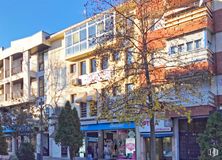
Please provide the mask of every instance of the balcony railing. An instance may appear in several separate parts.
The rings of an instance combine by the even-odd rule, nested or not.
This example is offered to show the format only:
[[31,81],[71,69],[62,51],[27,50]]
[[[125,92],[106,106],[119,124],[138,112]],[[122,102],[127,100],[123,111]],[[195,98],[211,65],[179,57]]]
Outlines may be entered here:
[[84,75],[79,76],[79,79],[81,79],[81,85],[85,85],[93,83],[100,82],[105,80],[109,80],[111,77],[111,71],[109,70],[101,70],[103,71],[99,71]]
[[12,69],[12,75],[22,72],[22,65],[20,64],[21,65],[14,66]]
[[12,96],[12,100],[13,99],[21,98],[23,95],[23,90],[13,90]]

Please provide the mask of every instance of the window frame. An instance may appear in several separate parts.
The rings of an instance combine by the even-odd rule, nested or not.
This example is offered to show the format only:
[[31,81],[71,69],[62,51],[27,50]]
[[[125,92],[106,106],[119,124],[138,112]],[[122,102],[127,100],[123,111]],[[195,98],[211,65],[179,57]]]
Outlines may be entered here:
[[[80,62],[80,75],[85,75],[87,73],[87,69],[86,69],[86,61],[82,61]],[[85,64],[85,69],[83,70],[84,67],[83,67],[83,64]],[[84,71],[84,72],[83,72]]]

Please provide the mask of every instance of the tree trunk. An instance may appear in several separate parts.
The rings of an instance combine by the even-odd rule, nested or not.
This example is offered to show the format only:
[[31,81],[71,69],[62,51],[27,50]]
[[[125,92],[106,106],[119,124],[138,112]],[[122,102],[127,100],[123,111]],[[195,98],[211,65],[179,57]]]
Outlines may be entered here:
[[74,157],[73,153],[74,148],[73,147],[69,147],[70,160],[75,160],[75,155]]
[[156,146],[155,131],[155,120],[154,113],[150,119],[150,143],[151,147],[150,145],[151,152],[150,150],[151,156],[151,160],[156,160]]

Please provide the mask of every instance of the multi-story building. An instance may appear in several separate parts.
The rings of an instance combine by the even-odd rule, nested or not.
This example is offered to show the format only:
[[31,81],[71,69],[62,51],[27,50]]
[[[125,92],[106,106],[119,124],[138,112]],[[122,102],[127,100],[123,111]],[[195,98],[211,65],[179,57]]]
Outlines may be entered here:
[[[111,80],[113,66],[130,63],[133,58],[129,58],[130,50],[110,56],[97,57],[95,53],[96,47],[96,40],[104,38],[104,35],[115,35],[116,29],[116,13],[102,15],[97,19],[91,18],[51,35],[50,36],[41,32],[31,37],[13,42],[10,48],[2,51],[0,64],[1,72],[1,97],[3,106],[9,106],[21,103],[20,97],[31,98],[32,88],[38,84],[39,93],[35,92],[37,96],[45,97],[45,104],[49,104],[52,106],[63,106],[64,100],[69,100],[78,111],[81,122],[81,128],[85,135],[84,141],[84,145],[80,150],[80,156],[83,157],[90,153],[94,158],[102,157],[104,146],[108,146],[114,149],[113,156],[115,157],[136,154],[137,159],[149,159],[150,151],[150,134],[149,119],[144,120],[144,127],[139,127],[133,122],[122,123],[115,120],[111,122],[104,120],[98,120],[97,118],[100,113],[97,107],[99,105],[98,98],[103,91],[103,87],[107,85]],[[186,70],[173,67],[165,72],[169,74],[165,77],[169,78],[173,76],[179,76],[191,81],[196,81],[195,88],[200,94],[200,96],[192,96],[185,92],[183,96],[191,100],[181,104],[191,111],[192,122],[188,124],[186,118],[175,114],[169,114],[169,119],[159,120],[156,126],[157,159],[178,160],[197,159],[200,153],[198,145],[196,141],[198,133],[202,133],[205,128],[207,118],[211,111],[218,109],[222,105],[221,96],[221,73],[222,73],[220,65],[222,48],[221,40],[222,25],[219,18],[222,13],[222,1],[212,1],[201,2],[197,1],[183,1],[174,6],[174,9],[166,13],[159,26],[154,26],[149,33],[149,37],[154,37],[153,46],[166,52],[168,59],[175,59],[179,56],[184,65],[187,66]],[[68,157],[67,147],[56,145],[54,140],[55,130],[55,126],[49,125],[48,140],[45,146],[49,151],[49,158]],[[134,84],[130,81],[124,81],[120,88],[113,88],[113,95],[119,95],[120,90],[129,91],[139,84]],[[206,77],[205,79],[189,73],[196,73],[201,71],[201,76]],[[153,66],[157,68],[163,64],[154,61]],[[48,36],[47,43],[44,39]],[[14,88],[17,92],[12,92]],[[135,158],[133,155],[131,159]]]
[[[41,85],[44,81],[42,82],[38,76],[40,72],[43,68],[38,62],[38,56],[40,59],[40,53],[45,50],[48,46],[46,39],[49,35],[44,32],[39,32],[31,36],[11,42],[11,46],[7,49],[1,48],[0,53],[0,107],[1,111],[10,113],[13,108],[21,109],[25,109],[30,108],[36,106],[36,97],[41,94]],[[9,152],[15,153],[16,145],[19,140],[18,138],[23,135],[27,135],[29,133],[22,133],[15,137],[12,129],[9,128],[3,131],[8,135],[9,147]],[[12,119],[16,117],[11,116]]]

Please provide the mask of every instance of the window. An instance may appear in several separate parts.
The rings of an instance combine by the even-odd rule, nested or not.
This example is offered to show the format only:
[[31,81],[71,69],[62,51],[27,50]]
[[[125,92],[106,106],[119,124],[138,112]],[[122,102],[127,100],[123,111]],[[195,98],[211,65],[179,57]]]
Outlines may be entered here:
[[40,98],[42,96],[44,96],[44,76],[40,77],[39,78],[39,94]]
[[184,52],[184,44],[180,44],[179,46],[178,44],[178,51],[179,53]]
[[80,63],[81,65],[81,75],[87,74],[86,73],[86,62],[84,61]]
[[102,34],[104,31],[104,22],[102,21],[103,22],[99,22],[97,25],[97,34]]
[[108,57],[106,56],[102,58],[102,67],[101,65],[102,70],[109,68],[108,67]]
[[96,27],[97,26],[93,25],[89,27],[88,30],[88,37],[91,38],[96,36]]
[[192,47],[193,43],[194,42],[188,42],[187,45],[187,51],[191,51],[193,48],[192,49],[193,45]]
[[126,62],[128,65],[133,63],[133,53],[132,48],[128,48],[130,49],[127,49]]
[[170,54],[175,54],[176,52],[176,46],[171,46],[170,50]]
[[97,68],[96,63],[96,59],[91,59],[91,63],[89,64],[91,64],[91,68],[90,72],[96,72],[97,70],[96,66]]
[[126,84],[126,92],[130,92],[133,91],[134,87],[134,84],[132,83],[128,84]]
[[120,56],[119,52],[115,52],[114,54],[113,52],[113,61],[119,61],[120,60]]
[[95,101],[91,101],[89,102],[90,108],[90,116],[97,116],[97,103]]
[[80,105],[80,118],[84,118],[87,117],[87,104],[83,102],[81,102]]
[[121,87],[120,86],[116,86],[114,87],[113,88],[113,96],[117,96],[121,94]]
[[76,73],[76,64],[72,64],[70,67],[70,73]]
[[86,29],[84,29],[80,31],[80,41],[82,41],[86,40]]
[[43,71],[44,69],[44,53],[40,53],[38,56],[38,71]]
[[66,32],[65,33],[65,49],[66,55],[69,55],[77,53],[86,49],[94,47],[98,42],[103,42],[109,40],[113,37],[114,27],[114,14],[107,14],[105,15],[104,15],[95,20],[90,20],[92,21],[87,22],[81,26],[78,26],[71,29]]
[[68,35],[65,39],[65,41],[66,47],[67,47],[71,46],[73,42],[72,41],[72,35]]
[[73,35],[73,43],[75,44],[79,42],[80,41],[80,37],[79,32],[75,32]]
[[197,49],[201,48],[201,40],[199,39],[194,41],[195,43],[195,49]]
[[63,157],[67,157],[68,156],[68,152],[67,151],[68,147],[67,146],[63,146],[62,144],[61,149],[61,156]]
[[76,94],[72,94],[71,97],[71,103],[75,103]]

